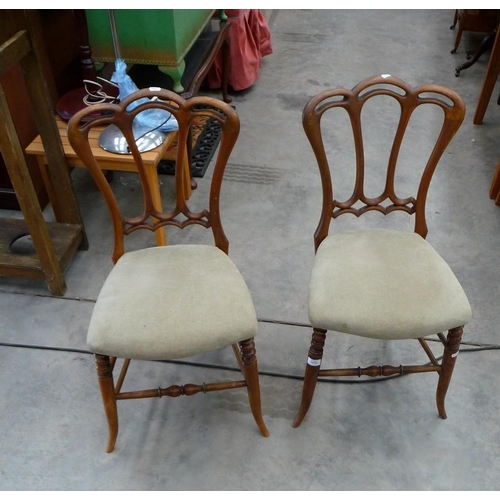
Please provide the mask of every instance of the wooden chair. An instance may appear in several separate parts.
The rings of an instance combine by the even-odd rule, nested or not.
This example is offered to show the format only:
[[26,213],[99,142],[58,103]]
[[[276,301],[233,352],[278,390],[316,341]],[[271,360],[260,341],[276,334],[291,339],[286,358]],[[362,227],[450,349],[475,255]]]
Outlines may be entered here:
[[458,28],[453,48],[451,52],[452,54],[456,53],[461,41],[462,35],[464,31],[481,32],[485,32],[487,33],[495,29],[497,23],[496,18],[498,12],[494,9],[455,9],[453,24],[449,29],[454,29],[458,22]]
[[[257,320],[251,296],[243,278],[227,254],[229,245],[222,226],[219,210],[219,197],[225,166],[239,133],[239,119],[237,113],[227,104],[213,98],[196,97],[186,100],[171,91],[143,89],[129,96],[118,105],[102,104],[77,112],[68,124],[68,140],[89,170],[103,194],[111,216],[114,233],[113,261],[115,265],[107,278],[97,299],[88,330],[88,346],[95,355],[99,382],[109,429],[107,452],[113,451],[118,431],[117,400],[186,395],[226,389],[247,387],[252,414],[263,436],[269,435],[262,417],[257,362],[253,337],[257,332]],[[136,113],[149,108],[159,108],[172,113],[179,123],[176,179],[176,206],[172,211],[160,213],[155,208],[142,161],[132,136],[131,125]],[[168,360],[184,358],[223,348],[231,345],[243,374],[243,380],[228,382],[179,385],[123,393],[121,389],[131,359],[146,360]],[[92,155],[88,140],[90,129],[106,123],[114,123],[124,134],[137,164],[144,202],[144,212],[136,218],[121,217],[117,201],[102,171]],[[187,136],[192,120],[204,115],[215,118],[221,125],[222,137],[214,169],[208,207],[200,212],[191,212],[182,189],[185,172],[182,168]],[[154,230],[162,226],[175,226],[181,229],[194,224],[212,229],[215,246],[183,244],[148,248],[125,253],[124,236],[140,229]],[[125,110],[135,99],[155,97],[159,99],[143,104],[131,112]],[[126,359],[116,384],[113,379],[113,370],[117,357]],[[98,112],[104,113],[102,117],[86,123],[86,115]]]
[[[444,403],[462,337],[463,327],[471,318],[471,308],[463,290],[450,268],[425,239],[427,232],[425,205],[429,185],[436,166],[443,152],[463,121],[466,106],[460,96],[452,90],[436,85],[425,85],[413,88],[398,78],[384,75],[366,79],[350,90],[343,89],[327,90],[313,97],[303,109],[303,125],[319,166],[323,193],[323,209],[314,237],[316,253],[311,275],[309,293],[309,318],[313,328],[312,340],[306,365],[301,405],[292,426],[299,427],[310,406],[318,377],[337,376],[388,376],[422,372],[437,372],[439,376],[436,401],[440,417],[446,419]],[[430,359],[430,364],[418,366],[371,366],[366,368],[320,369],[327,330],[382,340],[417,339]],[[400,104],[401,113],[388,162],[384,189],[380,196],[371,199],[364,193],[365,162],[361,120],[361,113],[366,102],[376,96],[390,96]],[[395,173],[402,140],[413,112],[422,105],[437,105],[444,111],[444,119],[434,147],[426,163],[415,197],[399,198],[395,192]],[[334,199],[330,169],[323,140],[321,122],[324,112],[341,107],[347,111],[353,131],[356,162],[356,173],[354,190],[347,202]],[[399,210],[415,216],[414,232],[388,229],[356,229],[329,235],[330,220],[344,214],[352,214],[358,217],[369,211],[377,211],[385,215]],[[437,334],[444,347],[443,361],[439,363],[424,337]],[[449,329],[447,337],[442,334]]]

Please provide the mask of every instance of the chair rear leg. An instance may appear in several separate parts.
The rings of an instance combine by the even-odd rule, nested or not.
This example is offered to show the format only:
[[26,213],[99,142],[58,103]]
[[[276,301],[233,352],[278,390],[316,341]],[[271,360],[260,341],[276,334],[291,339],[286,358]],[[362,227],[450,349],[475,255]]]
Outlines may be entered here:
[[264,422],[261,409],[260,390],[258,368],[255,346],[253,338],[239,342],[241,350],[241,357],[243,362],[244,374],[247,385],[248,396],[251,410],[256,423],[263,436],[267,437],[269,436],[269,432]]
[[109,356],[96,354],[95,359],[99,384],[105,412],[108,424],[109,434],[108,442],[106,451],[109,453],[113,451],[116,441],[118,433],[118,418],[112,369]]
[[449,330],[447,337],[442,363],[442,369],[439,375],[439,380],[436,395],[436,400],[439,416],[443,419],[447,418],[444,401],[449,386],[456,361],[458,355],[463,332],[463,327],[460,327]]
[[307,413],[312,401],[320,368],[326,336],[326,330],[314,328],[313,331],[311,345],[309,350],[307,363],[305,373],[303,387],[301,405],[292,425],[295,428],[299,426]]
[[244,365],[242,360],[240,348],[239,348],[238,344],[232,344],[232,348],[236,358],[239,367],[243,375],[246,376],[245,371]]

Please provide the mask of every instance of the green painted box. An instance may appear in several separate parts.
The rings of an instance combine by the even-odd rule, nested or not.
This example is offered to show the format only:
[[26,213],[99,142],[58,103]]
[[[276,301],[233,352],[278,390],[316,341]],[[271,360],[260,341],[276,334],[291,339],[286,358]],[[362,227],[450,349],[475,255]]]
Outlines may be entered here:
[[[171,76],[174,81],[174,91],[182,92],[181,78],[185,68],[184,58],[213,15],[217,11],[209,9],[128,9],[114,11],[121,56],[126,63],[149,64],[157,65],[161,71]],[[89,40],[93,59],[97,62],[113,62],[115,58],[109,15],[107,9],[86,9]]]

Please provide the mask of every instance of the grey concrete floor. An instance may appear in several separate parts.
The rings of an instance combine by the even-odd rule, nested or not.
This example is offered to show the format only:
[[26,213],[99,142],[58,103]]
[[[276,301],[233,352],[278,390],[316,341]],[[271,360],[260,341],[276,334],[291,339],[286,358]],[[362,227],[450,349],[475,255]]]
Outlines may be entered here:
[[[264,439],[252,421],[244,389],[187,398],[133,401],[120,404],[120,431],[115,452],[105,454],[107,431],[91,355],[86,352],[86,332],[96,297],[111,266],[109,220],[101,198],[85,170],[74,171],[73,178],[91,249],[77,254],[66,273],[68,291],[63,298],[51,297],[44,284],[0,278],[0,490],[498,490],[500,483],[500,433],[499,350],[468,351],[479,345],[499,344],[500,210],[487,196],[500,152],[500,107],[496,105],[497,86],[482,125],[473,126],[472,119],[488,60],[487,54],[457,79],[453,68],[465,61],[465,49],[477,47],[483,36],[466,33],[456,55],[450,54],[456,32],[450,30],[453,10],[278,10],[270,17],[274,53],[264,59],[260,78],[251,89],[236,94],[233,102],[241,118],[241,134],[229,164],[222,194],[222,214],[230,245],[230,254],[247,281],[261,322],[257,342],[264,416],[271,435]],[[293,323],[307,324],[307,287],[313,256],[313,235],[320,212],[320,186],[317,168],[301,126],[301,110],[310,96],[333,86],[351,87],[366,77],[384,73],[396,75],[411,84],[432,83],[450,86],[462,95],[468,107],[465,122],[440,162],[428,199],[428,239],[455,270],[472,304],[474,318],[465,330],[464,345],[447,398],[448,420],[439,420],[434,401],[436,374],[425,374],[366,384],[319,383],[313,404],[300,429],[290,427],[299,403],[304,366],[311,330]],[[186,360],[211,365],[207,367],[151,362],[133,362],[127,385],[131,388],[231,379],[235,363],[230,349]],[[380,342],[332,333],[327,339],[323,367],[426,362],[417,342]],[[117,174],[113,183],[122,202],[134,207],[134,175]],[[169,233],[170,243],[209,241],[208,235],[190,231]],[[381,117],[371,138],[375,144],[384,144],[392,130]],[[374,225],[387,222],[368,215],[366,221],[347,219],[333,223],[333,231],[357,224]],[[173,179],[164,175],[161,187],[165,205],[172,201]],[[195,205],[207,192],[211,167],[191,199]],[[425,146],[406,145],[406,161],[414,161]],[[327,147],[342,161],[350,162],[335,149],[346,136],[337,135]],[[409,168],[397,179],[402,189],[408,187],[414,172]],[[343,169],[337,172],[338,186],[348,186],[349,174]],[[390,219],[398,227],[412,227],[404,214]],[[422,117],[419,130],[436,125],[436,116]],[[154,244],[151,236],[137,237],[131,245]]]

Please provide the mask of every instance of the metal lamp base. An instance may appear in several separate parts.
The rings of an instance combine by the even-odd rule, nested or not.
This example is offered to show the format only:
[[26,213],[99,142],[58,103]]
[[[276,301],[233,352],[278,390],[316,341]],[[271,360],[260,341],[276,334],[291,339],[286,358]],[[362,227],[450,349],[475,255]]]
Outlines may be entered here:
[[[99,146],[106,151],[119,154],[132,154],[129,146],[124,136],[120,130],[116,125],[111,124],[102,131],[98,140]],[[135,141],[139,152],[141,153],[154,149],[163,143],[166,137],[166,134],[157,130],[151,131],[149,127],[145,127],[134,123],[132,127]]]

